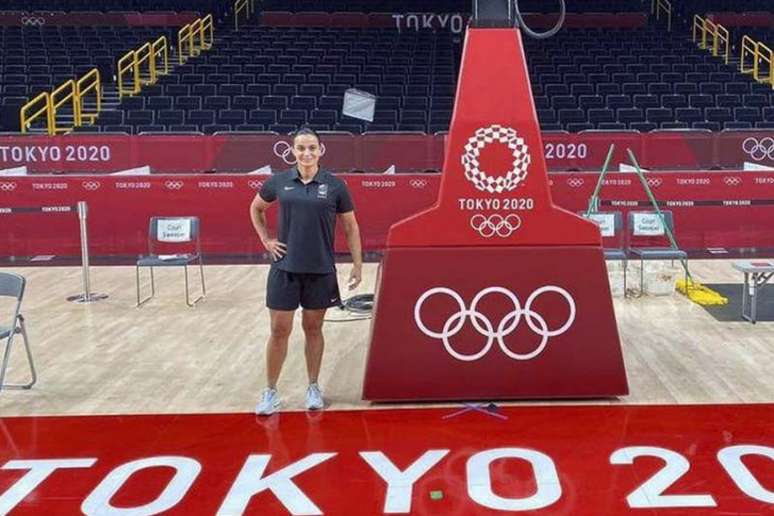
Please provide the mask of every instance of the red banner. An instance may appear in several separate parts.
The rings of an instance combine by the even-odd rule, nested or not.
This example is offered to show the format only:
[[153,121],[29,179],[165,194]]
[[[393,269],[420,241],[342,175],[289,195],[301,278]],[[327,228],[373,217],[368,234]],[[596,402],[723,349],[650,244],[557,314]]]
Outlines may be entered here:
[[[345,12],[302,12],[296,13],[280,11],[269,11],[261,14],[261,23],[266,26],[295,27],[313,26],[320,27],[392,27],[402,31],[436,30],[446,30],[460,34],[468,24],[470,13],[428,13],[414,12],[392,13],[372,13],[368,14]],[[630,28],[644,27],[647,23],[647,14],[641,13],[567,13],[564,26],[575,28],[586,28],[607,27]],[[527,24],[534,28],[551,28],[556,22],[556,14],[545,14],[531,13],[524,16]]]
[[[223,175],[189,176],[122,176],[102,177],[88,176],[0,178],[0,254],[5,256],[64,255],[79,255],[80,249],[77,216],[73,213],[57,213],[34,211],[27,213],[10,213],[13,208],[75,205],[79,201],[87,201],[89,210],[88,219],[90,251],[94,255],[135,255],[147,252],[147,227],[150,216],[179,215],[198,215],[202,223],[202,247],[206,254],[254,254],[262,250],[249,220],[248,205],[267,177],[259,175]],[[436,198],[440,175],[402,175],[374,176],[358,174],[343,176],[352,192],[361,226],[362,239],[365,250],[376,250],[383,247],[388,228],[396,220],[412,214],[430,205]],[[346,242],[341,232],[337,239],[337,251],[346,251]],[[269,211],[269,222],[274,227],[277,209]]]
[[[656,131],[645,136],[642,156],[639,158],[643,167],[651,169],[664,169],[668,168],[701,170],[715,167],[715,146],[716,142],[715,133],[700,131],[683,132],[665,131]],[[741,163],[737,162],[737,166],[744,162],[744,159]],[[628,158],[624,162],[629,163]]]
[[[260,251],[247,215],[247,206],[265,177],[257,175],[201,175],[13,177],[0,179],[0,256],[29,256],[41,254],[79,255],[78,222],[74,214],[8,214],[9,208],[74,204],[81,200],[89,202],[90,251],[95,255],[135,255],[146,251],[148,218],[153,215],[198,215],[202,218],[204,252],[219,254],[248,254]],[[673,211],[678,242],[687,249],[759,247],[774,247],[770,221],[774,219],[774,172],[728,172],[648,173],[648,183],[662,207]],[[388,227],[396,221],[429,207],[437,198],[440,174],[367,175],[344,174],[354,198],[366,251],[375,251],[384,248]],[[549,175],[553,200],[558,205],[573,212],[585,209],[599,175],[589,173],[558,173]],[[601,191],[602,209],[609,210],[649,209],[648,199],[635,174],[609,174]],[[338,251],[346,251],[345,241],[341,236],[337,240]]]
[[182,27],[198,18],[200,14],[193,12],[185,12],[181,13],[169,12],[141,13],[137,12],[115,13],[87,12],[75,13],[53,12],[13,12],[0,12],[0,26],[42,27],[47,26],[84,26],[135,27]]
[[[139,135],[99,134],[55,136],[0,136],[0,169],[27,166],[29,173],[105,173],[149,165],[153,173],[248,172],[268,165],[275,169],[284,169],[294,165],[289,136],[272,133],[229,133],[212,136],[180,135]],[[774,131],[737,131],[714,133],[699,131],[668,131],[643,134],[632,132],[589,132],[576,133],[550,132],[543,134],[545,160],[550,171],[597,171],[601,169],[611,143],[617,146],[610,167],[615,170],[619,163],[629,163],[627,149],[631,149],[645,168],[667,170],[703,170],[717,168],[741,169],[745,161],[774,167]],[[332,133],[322,135],[326,151],[322,161],[326,167],[337,172],[381,173],[393,165],[400,174],[442,170],[446,134],[435,135],[390,133],[355,135]]]
[[761,11],[759,12],[733,13],[734,12],[722,13],[711,13],[707,15],[707,19],[709,19],[715,23],[728,27],[774,27],[774,13],[767,11]]

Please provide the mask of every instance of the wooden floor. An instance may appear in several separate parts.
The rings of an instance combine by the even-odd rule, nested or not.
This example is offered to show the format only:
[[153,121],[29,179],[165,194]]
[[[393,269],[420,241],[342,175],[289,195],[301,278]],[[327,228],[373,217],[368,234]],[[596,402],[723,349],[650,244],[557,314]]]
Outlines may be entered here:
[[[30,391],[0,391],[0,416],[22,415],[252,412],[264,381],[264,348],[268,333],[268,310],[263,306],[267,265],[206,266],[208,296],[196,309],[187,308],[183,301],[182,269],[157,271],[157,298],[138,310],[135,306],[134,267],[92,267],[92,290],[110,295],[107,300],[85,305],[67,302],[66,297],[80,292],[80,268],[61,267],[4,268],[27,276],[28,290],[23,307],[39,374],[38,384]],[[677,293],[672,297],[648,297],[614,301],[632,394],[624,398],[579,403],[685,404],[771,402],[774,398],[774,323],[717,322],[706,311]],[[369,408],[360,398],[370,321],[326,323],[326,349],[320,381],[332,409]],[[301,330],[298,317],[280,386],[284,409],[301,410],[306,383]],[[732,270],[729,260],[691,261],[693,276],[702,283],[739,283],[742,276]],[[377,264],[365,264],[363,285],[354,293],[373,292]],[[19,378],[23,358],[17,346],[10,379]],[[340,284],[344,285],[349,265],[340,265]],[[2,314],[8,314],[8,305],[1,305]]]

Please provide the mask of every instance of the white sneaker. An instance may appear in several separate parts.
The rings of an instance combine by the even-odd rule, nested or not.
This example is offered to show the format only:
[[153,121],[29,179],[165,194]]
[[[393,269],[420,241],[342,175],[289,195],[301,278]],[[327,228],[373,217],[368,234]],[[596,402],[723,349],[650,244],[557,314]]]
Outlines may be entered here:
[[280,407],[281,403],[279,395],[276,389],[270,389],[268,388],[263,391],[261,401],[256,405],[255,413],[259,415],[271,415]]
[[307,410],[322,410],[324,407],[324,403],[321,391],[318,384],[314,383],[310,384],[306,392],[306,406]]

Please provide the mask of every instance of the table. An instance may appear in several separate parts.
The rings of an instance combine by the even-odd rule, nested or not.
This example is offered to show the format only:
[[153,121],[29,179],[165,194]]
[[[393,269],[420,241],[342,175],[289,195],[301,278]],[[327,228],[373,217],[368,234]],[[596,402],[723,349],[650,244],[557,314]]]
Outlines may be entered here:
[[768,260],[745,260],[733,262],[732,266],[744,274],[744,280],[742,302],[742,318],[756,324],[756,312],[758,291],[774,276],[774,261]]

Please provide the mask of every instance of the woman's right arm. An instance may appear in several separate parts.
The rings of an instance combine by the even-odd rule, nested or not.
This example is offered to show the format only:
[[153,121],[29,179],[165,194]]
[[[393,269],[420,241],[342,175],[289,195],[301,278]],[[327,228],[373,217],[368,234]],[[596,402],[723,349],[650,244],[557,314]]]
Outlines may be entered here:
[[279,260],[286,252],[286,247],[284,243],[280,242],[276,239],[270,238],[266,221],[266,211],[271,204],[262,199],[257,193],[250,206],[250,217],[254,228],[262,244],[271,254],[275,260]]

